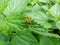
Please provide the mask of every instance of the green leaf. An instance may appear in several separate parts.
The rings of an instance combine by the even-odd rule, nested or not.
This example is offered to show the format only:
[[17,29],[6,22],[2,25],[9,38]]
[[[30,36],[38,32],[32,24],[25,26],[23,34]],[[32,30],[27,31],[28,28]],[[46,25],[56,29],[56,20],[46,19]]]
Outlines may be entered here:
[[7,7],[4,12],[5,15],[16,14],[17,14],[23,11],[24,10],[26,5],[27,5],[28,1],[29,0],[10,0],[10,2],[9,2]]
[[51,1],[49,0],[39,0],[40,2],[49,3]]
[[8,1],[9,0],[0,0],[0,13],[6,8]]
[[38,34],[41,35],[49,37],[60,38],[60,36],[56,34],[50,33],[49,34],[47,29],[43,29],[42,27],[42,29],[34,28],[30,27],[32,28],[29,28],[30,31]]
[[5,17],[5,19],[0,21],[0,31],[6,34],[9,33],[9,30],[12,30],[10,31],[15,30],[21,30],[21,28],[22,26],[20,25],[25,23],[24,18],[25,17],[21,14],[16,14],[14,15],[9,15]]
[[40,36],[41,35],[49,37],[60,38],[60,36],[59,35],[50,33],[40,32]]
[[17,32],[17,35],[16,36],[12,38],[11,43],[13,45],[39,45],[36,39],[34,39],[36,38],[32,36],[34,35],[30,34],[32,33],[26,32],[20,31],[22,32]]
[[46,5],[42,5],[41,7],[46,10],[48,10],[48,6]]
[[[17,13],[4,17],[5,14],[3,13],[3,14],[0,14],[0,19],[1,21],[0,21],[0,31],[2,31],[3,33],[8,33],[9,30],[12,30],[16,28],[17,30],[20,30],[20,28],[17,26],[20,25],[22,22],[25,22],[22,20],[23,19],[23,16],[21,16],[21,14],[17,14]],[[16,6],[15,9],[17,8],[17,11],[19,11],[18,9],[21,9],[26,4],[24,4],[26,2],[26,0],[24,0],[24,2],[22,0],[18,0],[19,3],[17,3],[17,1],[14,0],[10,0],[10,2],[8,6],[10,6],[11,5],[12,6],[11,8],[9,7],[10,9],[6,10],[7,12],[6,14],[9,12],[10,14],[11,10],[14,10],[14,8],[12,9],[13,5]],[[12,5],[11,2],[14,4]],[[19,4],[19,3],[22,3],[22,4]],[[15,2],[15,4],[13,2]],[[16,3],[18,4],[16,5]],[[19,6],[19,8],[17,6]],[[17,23],[18,25],[16,25]],[[15,12],[13,11],[13,12]],[[20,6],[19,5],[20,5]],[[10,12],[9,11],[10,11]]]
[[60,16],[60,5],[58,4],[56,4],[52,6],[50,10],[50,12],[54,17],[58,19]]
[[1,41],[6,41],[6,38],[8,40],[6,35],[5,35],[0,32],[0,41],[3,40]]
[[35,20],[40,20],[38,21],[43,20],[47,20],[48,18],[46,14],[46,11],[37,4],[32,8],[31,7],[31,11],[27,10],[29,12],[24,11],[26,12],[22,12],[27,16],[30,17]]
[[56,24],[57,27],[60,31],[60,21],[57,21]]
[[0,45],[6,45],[6,42],[2,41],[0,41]]
[[60,3],[60,0],[51,0],[56,3]]
[[[42,27],[37,27],[31,26],[33,27],[29,26],[28,30],[31,31],[38,33],[41,32],[46,32],[47,34],[48,30]],[[40,25],[39,24],[39,26],[40,26]]]
[[0,14],[0,21],[3,20],[4,20],[5,16],[6,15]]
[[44,28],[51,28],[52,26],[49,22],[45,21],[42,21],[36,20],[38,24],[42,25]]
[[7,45],[8,37],[4,34],[0,32],[0,45]]
[[59,45],[59,41],[60,43],[59,39],[55,38],[46,37],[44,36],[40,36],[40,45],[57,45],[58,44]]

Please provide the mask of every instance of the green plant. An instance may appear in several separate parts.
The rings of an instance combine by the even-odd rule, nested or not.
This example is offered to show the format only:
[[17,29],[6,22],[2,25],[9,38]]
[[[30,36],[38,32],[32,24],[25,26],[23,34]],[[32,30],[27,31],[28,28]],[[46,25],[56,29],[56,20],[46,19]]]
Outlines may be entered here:
[[60,0],[0,0],[0,45],[60,45]]

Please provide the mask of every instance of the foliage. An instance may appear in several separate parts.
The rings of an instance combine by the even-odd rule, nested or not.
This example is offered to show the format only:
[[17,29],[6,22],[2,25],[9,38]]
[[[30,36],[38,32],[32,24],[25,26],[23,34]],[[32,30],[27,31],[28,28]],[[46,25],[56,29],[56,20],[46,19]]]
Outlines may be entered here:
[[60,0],[0,0],[0,45],[60,45]]

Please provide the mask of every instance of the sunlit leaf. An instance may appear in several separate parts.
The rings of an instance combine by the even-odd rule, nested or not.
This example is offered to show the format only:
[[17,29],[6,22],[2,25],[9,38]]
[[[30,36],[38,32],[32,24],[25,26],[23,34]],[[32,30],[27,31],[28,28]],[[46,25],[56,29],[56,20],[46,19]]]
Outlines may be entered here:
[[8,1],[9,0],[0,0],[0,13],[6,8]]
[[28,0],[10,0],[10,2],[9,2],[7,7],[4,12],[5,15],[16,14],[17,12],[17,14],[21,12],[21,10],[22,12],[24,8],[25,9],[26,4],[27,6]]

